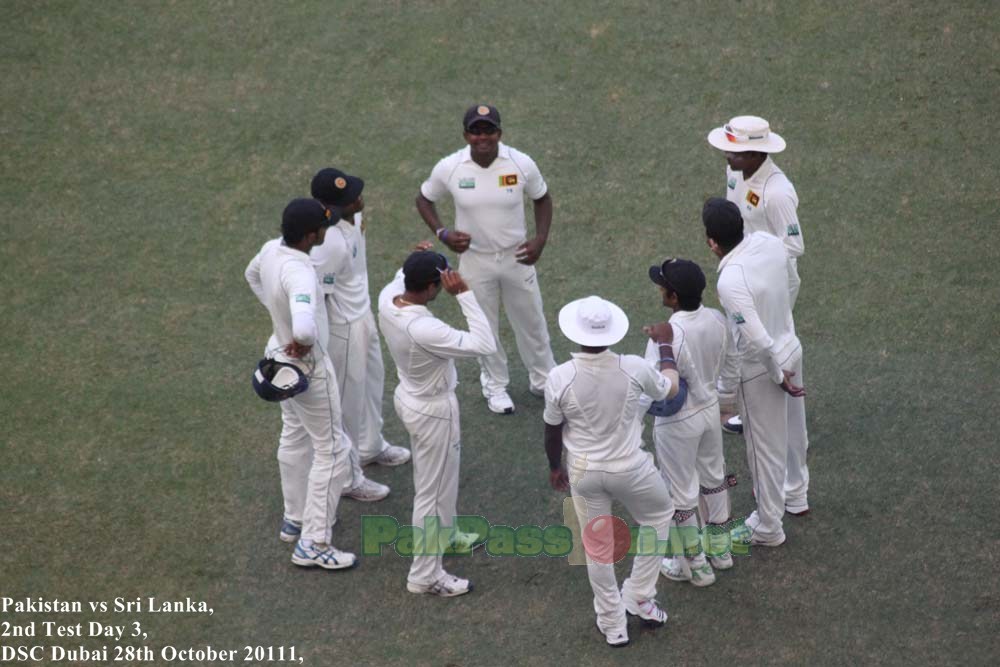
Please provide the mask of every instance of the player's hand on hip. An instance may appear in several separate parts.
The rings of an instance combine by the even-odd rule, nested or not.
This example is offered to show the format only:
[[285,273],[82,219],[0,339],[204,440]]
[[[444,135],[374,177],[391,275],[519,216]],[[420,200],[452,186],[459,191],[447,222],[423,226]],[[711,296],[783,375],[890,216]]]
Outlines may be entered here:
[[456,230],[445,230],[439,237],[444,244],[453,251],[460,254],[468,250],[471,240],[471,236],[467,233]]
[[532,265],[537,262],[541,255],[545,245],[545,240],[535,237],[518,246],[515,256],[516,262],[526,265]]
[[284,347],[284,351],[288,356],[299,359],[303,358],[311,352],[312,345],[303,345],[293,340],[293,341]]
[[673,337],[673,333],[672,326],[667,322],[662,322],[650,325],[643,325],[642,332],[651,338],[654,342],[666,344],[672,343]]
[[561,466],[559,468],[550,471],[549,481],[552,488],[557,491],[564,492],[569,491],[569,480],[565,469]]
[[458,272],[450,269],[447,269],[441,272],[442,286],[449,294],[456,296],[464,292],[468,291],[468,287],[464,280]]
[[806,391],[804,387],[796,385],[791,382],[791,378],[795,376],[794,372],[786,370],[783,370],[784,380],[779,385],[785,392],[794,397],[803,397],[806,395]]

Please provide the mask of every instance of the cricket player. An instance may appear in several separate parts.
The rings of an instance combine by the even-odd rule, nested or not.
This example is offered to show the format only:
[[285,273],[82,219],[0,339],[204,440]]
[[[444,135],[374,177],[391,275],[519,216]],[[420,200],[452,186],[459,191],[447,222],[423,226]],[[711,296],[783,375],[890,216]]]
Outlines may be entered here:
[[738,206],[726,200],[716,198],[706,201],[702,215],[709,247],[720,260],[717,291],[728,318],[740,363],[737,398],[744,421],[744,434],[757,507],[745,523],[751,545],[779,546],[786,540],[781,520],[785,510],[799,514],[807,512],[808,469],[806,465],[807,440],[804,405],[805,388],[794,383],[802,381],[802,348],[795,331],[788,287],[787,254],[781,240],[766,232],[755,232],[744,235],[743,222]]
[[[480,359],[482,392],[492,413],[511,414],[515,408],[507,390],[510,381],[506,355],[499,341],[499,309],[502,302],[515,337],[518,350],[529,375],[531,393],[542,397],[548,372],[554,364],[535,267],[547,240],[552,217],[552,200],[538,167],[529,156],[501,142],[502,132],[499,112],[495,107],[481,104],[469,107],[463,119],[464,137],[468,146],[439,161],[421,187],[416,200],[416,208],[427,225],[446,246],[461,255],[460,270],[487,316],[496,340],[496,352]],[[447,229],[440,220],[435,204],[449,194],[455,206],[455,229]],[[527,239],[524,206],[525,195],[533,201],[535,236]]]
[[[619,500],[640,525],[654,528],[658,540],[666,542],[674,509],[669,492],[650,455],[641,450],[641,421],[638,415],[643,394],[657,400],[675,396],[678,389],[678,377],[671,345],[673,332],[664,322],[649,331],[661,356],[658,372],[639,356],[614,354],[608,347],[624,338],[630,322],[619,307],[595,295],[566,304],[559,312],[559,327],[566,337],[581,347],[571,360],[552,369],[545,387],[545,447],[550,469],[550,485],[558,491],[570,489],[584,536],[599,522],[610,526],[612,501]],[[651,624],[662,625],[668,618],[655,599],[660,554],[635,555],[631,574],[619,590],[614,570],[613,547],[606,538],[587,548],[587,572],[594,595],[597,626],[611,647],[628,644],[626,613],[637,615]],[[566,451],[566,468],[562,462],[564,446]]]
[[[457,503],[461,441],[455,359],[481,357],[495,352],[495,338],[474,294],[459,274],[449,269],[446,258],[438,253],[422,249],[411,254],[393,281],[382,290],[379,297],[379,323],[397,369],[399,383],[394,393],[395,409],[411,438],[415,492],[412,525],[422,529],[414,538],[415,557],[407,578],[407,591],[446,597],[460,596],[472,590],[472,583],[445,571],[442,564],[443,553],[453,534]],[[427,306],[443,290],[455,296],[467,321],[468,331],[457,330],[434,316]],[[479,535],[465,533],[473,542]]]
[[[661,472],[667,481],[675,507],[674,524],[685,541],[685,551],[691,555],[664,558],[660,573],[673,581],[688,581],[698,587],[711,585],[716,579],[713,568],[727,569],[733,566],[732,557],[725,548],[728,539],[722,541],[721,553],[712,553],[707,560],[697,536],[699,527],[707,524],[720,526],[731,520],[716,383],[720,374],[736,376],[738,360],[732,351],[725,316],[717,310],[704,307],[701,302],[706,280],[701,268],[691,260],[672,258],[649,269],[649,277],[659,288],[664,306],[673,311],[668,324],[672,331],[673,348],[679,375],[688,382],[688,395],[683,407],[673,415],[654,417],[653,440]],[[659,363],[660,355],[655,342],[649,340],[644,357],[653,366]],[[728,538],[728,532],[720,530],[719,535]],[[699,523],[698,507],[702,509]]]
[[[797,216],[798,198],[793,185],[771,158],[771,154],[782,152],[786,146],[785,139],[771,130],[766,120],[756,116],[739,116],[733,118],[724,126],[713,129],[708,136],[709,144],[723,152],[727,163],[726,174],[726,198],[738,206],[743,217],[746,232],[767,231],[784,242],[788,255],[788,278],[790,293],[790,304],[793,310],[801,282],[797,269],[797,259],[805,253],[801,227]],[[724,410],[724,428],[731,433],[742,433],[742,421],[739,415],[728,417],[730,410]],[[732,402],[724,400],[729,408]]]
[[321,283],[329,322],[329,354],[337,376],[342,403],[343,427],[353,444],[351,455],[352,476],[342,495],[361,501],[378,501],[388,496],[390,488],[365,477],[361,466],[373,463],[386,466],[398,466],[410,461],[410,450],[389,444],[383,437],[382,400],[384,384],[384,369],[378,332],[371,308],[366,257],[366,228],[362,213],[365,204],[362,195],[364,180],[333,168],[323,168],[315,175],[311,184],[311,194],[323,204],[341,211],[341,216],[328,230],[325,242],[312,251],[311,256]]
[[278,457],[284,506],[283,540],[287,525],[295,527],[298,538],[291,561],[298,566],[337,569],[353,567],[356,563],[355,555],[331,546],[331,535],[341,491],[350,474],[349,453],[352,445],[341,429],[340,398],[332,366],[325,349],[327,320],[316,274],[309,256],[310,250],[324,242],[332,216],[339,217],[339,211],[332,211],[314,199],[295,199],[284,209],[281,227],[283,237],[267,242],[246,268],[245,276],[253,292],[270,313],[273,329],[265,354],[279,361],[296,365],[310,378],[307,390],[281,402],[283,426],[279,442]]

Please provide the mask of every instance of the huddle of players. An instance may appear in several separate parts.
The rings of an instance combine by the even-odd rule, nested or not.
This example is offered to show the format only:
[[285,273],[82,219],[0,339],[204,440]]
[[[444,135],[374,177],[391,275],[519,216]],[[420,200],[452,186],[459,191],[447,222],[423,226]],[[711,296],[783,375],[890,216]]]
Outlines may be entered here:
[[[672,310],[670,355],[690,388],[687,402],[678,414],[654,418],[654,442],[661,471],[676,507],[673,520],[678,527],[725,523],[731,518],[722,452],[720,409],[739,404],[758,509],[746,520],[746,542],[775,547],[784,541],[780,515],[808,512],[805,428],[800,348],[790,313],[799,288],[796,259],[803,251],[794,189],[769,156],[784,149],[784,141],[760,117],[742,116],[711,132],[708,141],[727,157],[727,199],[708,200],[702,213],[709,247],[720,259],[719,293],[726,315],[700,305],[706,277],[694,262],[674,258],[650,269],[650,277],[661,289],[664,305]],[[553,208],[544,180],[530,157],[501,143],[500,116],[494,106],[470,107],[463,122],[467,147],[440,161],[421,188],[416,208],[438,239],[461,256],[460,275],[427,243],[420,245],[379,298],[379,320],[399,376],[394,405],[412,440],[415,489],[413,525],[422,525],[425,516],[455,517],[460,442],[454,358],[478,358],[483,394],[493,413],[512,414],[506,359],[497,337],[500,302],[504,305],[535,394],[541,396],[554,364],[533,264],[545,246]],[[356,565],[355,556],[329,544],[340,494],[371,501],[384,497],[389,489],[364,477],[361,464],[399,465],[410,460],[410,451],[387,444],[381,436],[381,398],[384,375],[368,292],[361,179],[325,168],[312,181],[313,200],[293,200],[282,217],[283,238],[268,242],[247,268],[247,280],[271,314],[275,332],[266,350],[270,357],[302,365],[313,379],[307,392],[282,402],[283,429],[278,454],[286,509],[280,539],[297,542],[292,560],[296,565],[337,569]],[[410,592],[452,596],[469,592],[471,583],[444,572],[439,556],[416,557],[407,582]],[[664,558],[659,571],[668,578],[705,586],[715,581],[714,570],[732,567],[731,555]],[[426,305],[443,290],[458,297],[469,331],[456,330],[432,316]],[[439,221],[434,203],[449,193],[457,210],[454,231]],[[667,618],[652,599],[634,605],[640,617],[661,623]],[[534,202],[536,237],[526,238],[524,194]],[[651,340],[645,356],[653,366],[662,359],[663,345]],[[622,631],[604,632],[609,644],[622,645]]]

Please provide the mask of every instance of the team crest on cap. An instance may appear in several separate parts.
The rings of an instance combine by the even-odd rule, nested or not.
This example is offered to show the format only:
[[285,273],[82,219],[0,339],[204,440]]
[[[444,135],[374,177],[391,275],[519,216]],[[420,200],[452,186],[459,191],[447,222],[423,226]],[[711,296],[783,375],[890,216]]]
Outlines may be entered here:
[[748,190],[747,194],[746,199],[752,206],[756,207],[759,203],[760,200],[758,195],[752,191]]
[[488,115],[490,112],[490,108],[484,105],[480,105],[477,109],[477,114],[480,115]]
[[342,190],[342,189],[346,188],[347,182],[343,177],[337,177],[334,182],[335,187]]

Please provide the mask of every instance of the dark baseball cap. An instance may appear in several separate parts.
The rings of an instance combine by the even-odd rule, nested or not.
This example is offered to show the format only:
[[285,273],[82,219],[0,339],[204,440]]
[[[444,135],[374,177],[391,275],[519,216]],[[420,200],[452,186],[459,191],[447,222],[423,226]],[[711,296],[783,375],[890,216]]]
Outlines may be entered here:
[[328,205],[344,208],[355,202],[361,194],[364,187],[364,181],[357,177],[349,175],[335,168],[323,168],[313,177],[311,185],[311,193],[313,197]]
[[659,266],[653,266],[649,268],[649,277],[654,283],[669,289],[680,297],[700,297],[706,285],[705,275],[699,265],[690,260],[677,258],[669,258]]
[[339,219],[339,209],[329,209],[316,199],[298,198],[291,201],[285,208],[283,212],[281,225],[282,233],[285,238],[300,238],[323,227],[328,227]]
[[467,131],[475,122],[484,121],[498,128],[502,127],[499,112],[495,107],[488,105],[478,104],[472,106],[466,111],[463,122],[463,126]]
[[702,217],[704,223],[713,222],[719,224],[734,225],[738,223],[742,224],[742,217],[738,206],[734,203],[723,198],[709,198],[703,206]]
[[406,283],[420,289],[429,284],[441,281],[441,272],[449,268],[447,258],[442,254],[432,251],[417,251],[410,254],[403,264],[403,272]]

